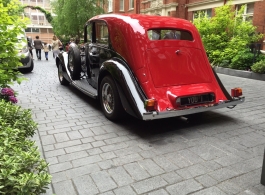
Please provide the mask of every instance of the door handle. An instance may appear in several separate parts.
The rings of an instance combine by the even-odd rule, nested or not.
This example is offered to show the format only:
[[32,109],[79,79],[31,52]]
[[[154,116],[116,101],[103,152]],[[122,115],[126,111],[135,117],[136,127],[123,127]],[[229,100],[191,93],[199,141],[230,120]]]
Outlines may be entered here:
[[182,51],[178,50],[174,52],[177,54],[180,54],[181,52]]

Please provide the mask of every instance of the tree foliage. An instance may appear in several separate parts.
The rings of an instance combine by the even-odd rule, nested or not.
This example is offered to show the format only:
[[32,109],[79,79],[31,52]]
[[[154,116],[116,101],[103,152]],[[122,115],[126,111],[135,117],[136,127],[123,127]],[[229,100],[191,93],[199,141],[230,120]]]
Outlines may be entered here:
[[261,33],[259,36],[256,32],[256,28],[251,22],[243,20],[243,15],[244,5],[237,13],[230,1],[229,3],[221,7],[215,9],[215,16],[209,18],[201,13],[197,19],[194,19],[194,24],[199,31],[210,62],[213,64],[219,65],[225,62],[225,64],[235,63],[236,59],[233,59],[235,56],[240,55],[240,52],[244,51],[250,44],[256,42],[262,37]]
[[20,73],[16,70],[18,66],[21,66],[20,59],[18,52],[16,48],[16,44],[18,43],[17,35],[24,33],[24,30],[28,21],[26,18],[21,17],[22,11],[20,2],[17,0],[0,0],[0,58],[0,87],[4,87],[10,84],[15,81],[21,82]]
[[51,2],[51,4],[54,12],[56,16],[53,17],[52,25],[53,27],[54,33],[61,38],[66,37],[66,38],[75,37],[82,37],[84,28],[84,25],[87,20],[96,15],[103,13],[105,11],[99,6],[98,2],[100,1],[90,0],[80,0],[76,1],[62,0],[55,0]]

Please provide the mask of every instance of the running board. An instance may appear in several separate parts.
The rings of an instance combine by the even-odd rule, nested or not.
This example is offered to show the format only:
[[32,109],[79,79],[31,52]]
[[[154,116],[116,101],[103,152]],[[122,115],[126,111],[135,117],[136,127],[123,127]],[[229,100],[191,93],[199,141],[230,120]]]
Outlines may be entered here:
[[90,85],[86,79],[82,79],[80,80],[76,80],[72,81],[72,83],[71,84],[76,88],[84,93],[89,96],[96,99],[98,96],[97,90]]

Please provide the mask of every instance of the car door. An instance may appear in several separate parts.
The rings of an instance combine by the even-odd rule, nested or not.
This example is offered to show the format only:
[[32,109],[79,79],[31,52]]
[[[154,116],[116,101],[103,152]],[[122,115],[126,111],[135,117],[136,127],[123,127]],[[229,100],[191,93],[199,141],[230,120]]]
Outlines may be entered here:
[[86,56],[88,56],[88,61],[87,65],[88,69],[90,75],[89,82],[94,88],[97,88],[97,84],[99,73],[99,69],[102,63],[107,60],[111,58],[111,56],[109,50],[109,33],[107,25],[104,21],[95,21],[90,23],[87,27],[87,33],[89,42],[87,43],[86,48]]

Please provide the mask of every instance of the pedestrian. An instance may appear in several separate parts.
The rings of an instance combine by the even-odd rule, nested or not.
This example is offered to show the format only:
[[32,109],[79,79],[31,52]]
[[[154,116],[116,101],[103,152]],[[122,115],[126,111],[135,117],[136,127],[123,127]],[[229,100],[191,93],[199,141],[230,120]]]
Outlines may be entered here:
[[54,59],[60,52],[59,47],[63,45],[62,44],[60,40],[58,39],[56,35],[54,35],[53,38],[51,45],[52,45],[53,55]]
[[41,49],[43,49],[42,41],[39,39],[39,36],[36,36],[36,39],[34,41],[34,46],[36,50],[36,55],[39,61],[40,59],[41,61]]
[[69,43],[67,43],[65,47],[65,51],[68,52],[69,48]]
[[47,44],[48,43],[44,43],[43,50],[44,48],[45,57],[48,62],[48,56],[49,48]]
[[32,58],[33,58],[33,51],[32,53],[33,46],[32,39],[29,35],[27,38],[28,48]]

